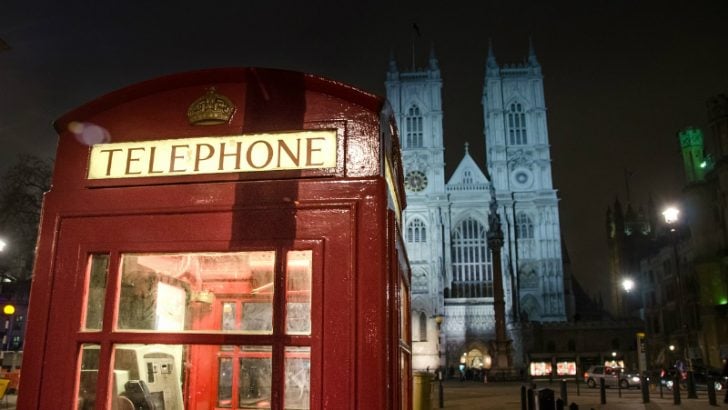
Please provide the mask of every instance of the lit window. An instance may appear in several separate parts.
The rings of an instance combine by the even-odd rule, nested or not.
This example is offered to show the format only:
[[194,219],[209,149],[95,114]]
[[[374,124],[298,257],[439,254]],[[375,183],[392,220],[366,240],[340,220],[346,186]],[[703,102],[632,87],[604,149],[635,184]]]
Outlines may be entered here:
[[468,218],[457,225],[452,236],[453,277],[450,298],[488,297],[493,297],[493,278],[491,257],[487,247],[485,226],[474,219]]
[[527,141],[526,122],[525,113],[521,104],[519,103],[512,103],[507,115],[508,119],[508,125],[509,145],[524,145],[528,143]]
[[405,148],[421,148],[423,145],[423,119],[419,109],[416,105],[412,105],[409,109],[406,117],[405,118],[405,139],[404,144]]

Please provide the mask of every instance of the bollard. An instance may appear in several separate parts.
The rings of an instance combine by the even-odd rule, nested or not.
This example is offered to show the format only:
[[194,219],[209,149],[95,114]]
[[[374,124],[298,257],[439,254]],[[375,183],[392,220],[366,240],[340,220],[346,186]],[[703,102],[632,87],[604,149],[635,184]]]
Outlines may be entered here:
[[535,399],[534,390],[530,388],[527,390],[528,410],[536,410]]
[[673,379],[673,384],[672,388],[673,396],[673,401],[675,405],[677,405],[681,404],[680,389],[680,376],[679,372],[676,372]]
[[430,395],[431,387],[431,375],[427,372],[415,372],[413,375],[413,410],[431,410],[431,405]]
[[717,406],[717,402],[715,386],[715,382],[712,376],[708,376],[707,379],[707,391],[708,395],[709,403],[712,406]]
[[560,393],[560,397],[563,401],[564,403],[568,403],[567,390],[567,381],[564,379],[561,380]]
[[578,375],[575,378],[575,380],[577,396],[580,396],[580,381]]
[[444,408],[444,396],[442,378],[442,374],[440,374],[438,382],[438,393],[439,395],[438,400],[439,408]]
[[617,380],[618,397],[621,398],[622,396],[622,384],[621,380],[618,375]]
[[607,403],[606,398],[605,381],[604,378],[600,378],[600,402],[601,404],[605,404]]
[[569,410],[579,410],[579,406],[574,402],[573,401],[571,405],[569,405]]
[[660,378],[658,380],[659,388],[660,398],[663,399],[663,378],[661,375]]
[[642,377],[641,380],[641,385],[642,397],[643,403],[648,403],[650,402],[649,391],[649,383],[646,372]]
[[521,390],[520,388],[521,394],[521,410],[528,410],[527,407],[527,389],[525,385],[521,385]]
[[550,410],[555,408],[555,397],[554,390],[548,388],[538,389],[537,396],[538,396],[537,401],[537,407],[539,410],[548,409]]
[[687,398],[690,399],[697,399],[698,397],[697,395],[695,382],[694,375],[693,371],[688,371],[687,374],[687,387],[688,393]]
[[564,404],[565,402],[560,398],[556,400],[556,410],[564,410]]

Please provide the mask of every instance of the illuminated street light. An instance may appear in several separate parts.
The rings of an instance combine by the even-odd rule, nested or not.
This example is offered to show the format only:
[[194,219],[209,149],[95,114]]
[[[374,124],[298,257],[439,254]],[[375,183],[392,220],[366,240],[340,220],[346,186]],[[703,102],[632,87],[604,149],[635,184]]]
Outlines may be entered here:
[[4,240],[0,238],[0,252],[4,251],[5,247],[6,249],[7,244]]
[[[678,221],[679,217],[680,210],[678,208],[674,207],[667,207],[662,213],[663,216],[667,224],[672,226],[674,224]],[[671,231],[673,231],[676,229],[673,227],[671,227]]]
[[622,286],[625,291],[625,292],[629,293],[633,290],[635,286],[635,282],[630,278],[624,278],[622,281]]

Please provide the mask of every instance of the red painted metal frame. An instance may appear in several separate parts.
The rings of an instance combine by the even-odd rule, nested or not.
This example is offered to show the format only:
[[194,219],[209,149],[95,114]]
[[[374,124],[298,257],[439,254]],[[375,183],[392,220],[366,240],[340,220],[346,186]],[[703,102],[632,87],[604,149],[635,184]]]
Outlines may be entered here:
[[[384,100],[342,84],[305,74],[265,69],[219,69],[180,74],[141,83],[104,96],[62,117],[56,124],[60,138],[51,192],[45,198],[31,297],[19,408],[71,408],[75,399],[79,348],[83,343],[100,343],[103,363],[108,363],[113,343],[223,344],[268,343],[276,346],[311,344],[311,408],[387,409],[410,408],[410,371],[401,364],[410,363],[409,312],[402,313],[399,306],[408,306],[409,270],[397,224],[397,203],[405,206],[396,127]],[[313,325],[311,338],[282,335],[283,321],[276,321],[277,336],[250,336],[203,332],[169,333],[117,331],[112,328],[120,253],[126,252],[255,250],[277,249],[279,257],[288,249],[314,249]],[[89,122],[106,128],[115,142],[329,128],[337,130],[339,151],[337,168],[332,172],[286,172],[102,181],[91,183],[85,179],[89,150],[66,129],[72,121]],[[90,253],[109,253],[111,257],[103,330],[96,332],[80,331],[87,260]],[[184,114],[188,106],[211,85],[234,102],[238,108],[230,123],[205,127],[188,125]],[[103,396],[108,390],[109,368],[101,366],[98,393]],[[274,361],[282,367],[282,349],[276,349]],[[391,164],[392,181],[385,178],[385,163]],[[274,397],[274,409],[282,405],[281,395]],[[278,292],[276,305],[284,304],[283,292]],[[105,408],[103,400],[95,408]]]

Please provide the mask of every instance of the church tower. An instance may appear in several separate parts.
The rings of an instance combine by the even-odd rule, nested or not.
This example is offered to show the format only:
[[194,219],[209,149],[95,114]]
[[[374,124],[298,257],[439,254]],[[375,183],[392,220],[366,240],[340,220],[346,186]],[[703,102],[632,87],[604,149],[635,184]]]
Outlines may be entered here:
[[507,271],[512,279],[509,283],[513,297],[511,314],[525,314],[530,321],[565,321],[563,267],[557,193],[552,184],[551,162],[542,72],[532,44],[529,44],[528,59],[522,63],[498,65],[491,45],[489,45],[482,101],[484,113],[487,167],[496,191],[496,198],[505,215],[503,227],[505,236],[504,255]]
[[441,359],[442,346],[439,337],[439,324],[437,318],[443,316],[443,281],[446,263],[444,250],[447,246],[449,227],[444,172],[443,115],[441,94],[442,82],[438,61],[432,48],[426,67],[400,73],[393,55],[390,58],[387,79],[385,83],[387,96],[393,109],[398,126],[401,144],[408,206],[404,212],[402,224],[412,272],[411,292],[412,313],[413,369],[435,369],[445,364]]

